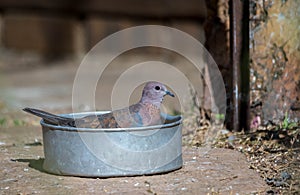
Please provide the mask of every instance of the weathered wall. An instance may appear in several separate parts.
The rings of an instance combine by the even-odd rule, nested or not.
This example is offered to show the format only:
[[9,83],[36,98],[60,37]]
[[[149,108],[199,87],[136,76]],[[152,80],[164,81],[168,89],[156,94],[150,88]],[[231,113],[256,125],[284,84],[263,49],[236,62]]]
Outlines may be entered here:
[[254,115],[261,115],[265,122],[270,121],[278,123],[283,119],[287,113],[289,118],[299,120],[300,116],[299,104],[300,94],[300,9],[299,1],[295,0],[281,1],[283,0],[265,1],[253,1],[251,3],[251,43],[250,47],[251,57],[251,100],[255,108],[252,110]]
[[14,49],[21,51],[34,51],[43,53],[47,53],[53,55],[59,55],[67,53],[71,53],[75,51],[75,32],[76,20],[68,18],[62,18],[54,16],[40,16],[32,14],[13,13],[9,13],[4,15],[3,20],[2,41],[3,45],[7,48]]
[[72,2],[68,0],[56,1],[47,0],[43,1],[29,0],[25,1],[7,0],[0,0],[0,34],[1,44],[0,46],[17,51],[32,51],[48,55],[69,54],[88,51],[92,47],[100,40],[109,35],[124,28],[132,26],[148,24],[158,24],[178,27],[183,30],[198,38],[203,40],[203,20],[206,16],[206,5],[204,0],[191,0],[188,5],[184,0],[169,0],[163,1],[159,0],[149,1],[125,0],[99,1],[100,0],[78,1]]

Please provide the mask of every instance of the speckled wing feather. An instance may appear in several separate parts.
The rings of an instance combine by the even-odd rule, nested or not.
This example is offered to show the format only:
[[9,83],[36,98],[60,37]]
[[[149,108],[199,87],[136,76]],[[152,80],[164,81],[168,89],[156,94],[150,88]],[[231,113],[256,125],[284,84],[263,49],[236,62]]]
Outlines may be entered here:
[[106,114],[98,115],[91,115],[81,118],[75,120],[74,126],[82,128],[117,128],[138,127],[152,125],[161,124],[160,109],[155,106],[151,104],[145,104],[140,103],[132,105],[128,108],[117,110]]

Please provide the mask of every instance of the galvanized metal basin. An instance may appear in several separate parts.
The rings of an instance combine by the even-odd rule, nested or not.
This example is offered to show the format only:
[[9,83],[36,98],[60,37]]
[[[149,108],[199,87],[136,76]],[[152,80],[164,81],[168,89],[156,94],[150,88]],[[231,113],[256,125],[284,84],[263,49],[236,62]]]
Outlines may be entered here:
[[[182,116],[176,116],[164,115],[166,122],[162,125],[142,127],[128,128],[97,129],[65,127],[48,124],[41,120],[43,132],[44,151],[45,157],[43,166],[44,170],[50,173],[61,175],[66,175],[90,177],[107,177],[122,176],[143,175],[167,172],[178,169],[182,167],[182,136],[181,132],[182,126]],[[85,113],[67,114],[62,116],[68,116],[80,117],[90,114],[102,114],[107,112],[94,112],[92,113]]]

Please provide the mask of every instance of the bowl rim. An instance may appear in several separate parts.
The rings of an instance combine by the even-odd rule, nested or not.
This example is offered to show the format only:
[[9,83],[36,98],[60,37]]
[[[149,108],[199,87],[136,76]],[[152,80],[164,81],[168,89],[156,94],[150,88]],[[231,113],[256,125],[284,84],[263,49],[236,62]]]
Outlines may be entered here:
[[[162,117],[163,117],[167,120],[172,120],[172,122],[165,124],[160,125],[156,125],[141,127],[118,128],[81,128],[64,126],[60,126],[47,123],[42,119],[40,121],[41,126],[43,127],[47,127],[52,130],[70,131],[85,132],[112,132],[133,131],[155,130],[168,128],[176,126],[178,126],[183,123],[182,122],[183,118],[182,115],[177,115],[175,116],[162,113]],[[82,116],[90,114],[102,114],[110,112],[111,111],[96,111],[94,112],[84,112],[76,113],[60,114],[60,116],[71,116],[75,117],[78,116]]]

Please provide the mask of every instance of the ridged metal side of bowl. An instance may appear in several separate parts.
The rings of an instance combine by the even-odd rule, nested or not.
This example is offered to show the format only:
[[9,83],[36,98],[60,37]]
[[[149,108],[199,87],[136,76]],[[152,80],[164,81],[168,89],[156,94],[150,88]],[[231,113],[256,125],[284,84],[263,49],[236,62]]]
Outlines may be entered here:
[[[66,175],[90,177],[108,177],[123,176],[144,175],[168,172],[182,167],[182,116],[176,116],[164,115],[166,122],[162,125],[142,127],[128,128],[97,129],[66,127],[48,124],[41,120],[43,135],[44,150],[45,158],[43,168],[47,172],[60,175]],[[80,117],[89,114],[102,114],[106,112],[86,113],[67,114],[63,116],[69,116]]]

